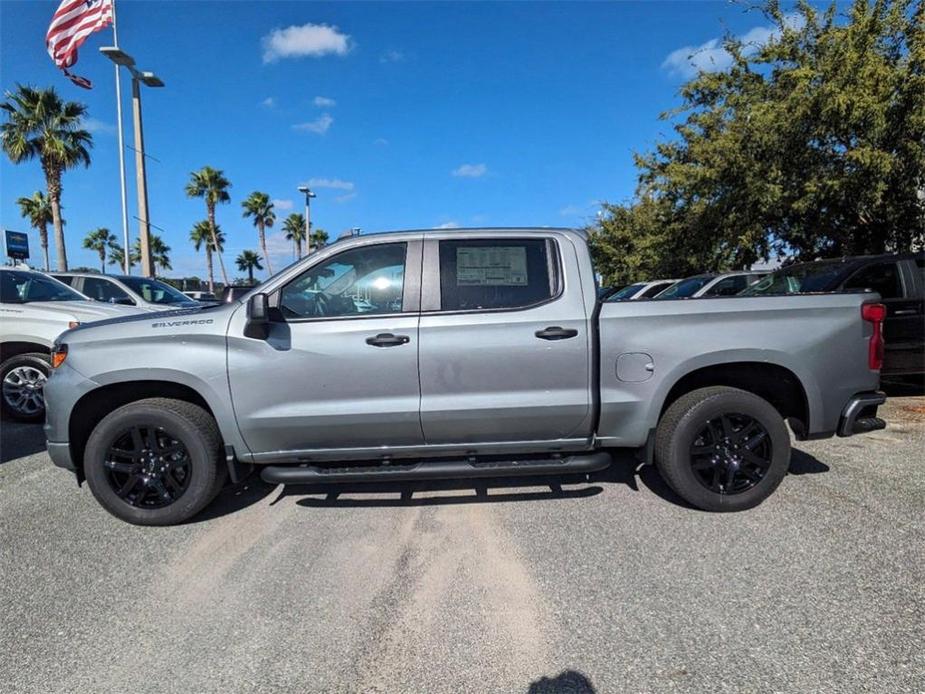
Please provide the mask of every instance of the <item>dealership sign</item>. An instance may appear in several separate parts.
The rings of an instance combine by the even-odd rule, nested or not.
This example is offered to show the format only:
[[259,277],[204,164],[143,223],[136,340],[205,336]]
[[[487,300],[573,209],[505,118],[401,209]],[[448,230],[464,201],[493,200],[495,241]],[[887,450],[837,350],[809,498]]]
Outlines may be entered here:
[[9,230],[5,230],[5,241],[7,256],[12,259],[25,260],[29,258],[29,252],[28,237],[25,233]]

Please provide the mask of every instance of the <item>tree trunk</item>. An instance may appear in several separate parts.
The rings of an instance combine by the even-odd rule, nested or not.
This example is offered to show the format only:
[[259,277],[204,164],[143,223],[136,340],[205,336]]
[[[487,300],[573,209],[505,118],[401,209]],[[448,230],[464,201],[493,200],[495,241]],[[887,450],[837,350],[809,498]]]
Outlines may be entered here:
[[254,285],[253,267],[254,266],[250,265],[248,267],[248,276],[249,284]]
[[273,273],[268,252],[267,251],[265,237],[265,228],[263,222],[258,222],[258,228],[259,242],[267,265],[268,277],[273,275]]
[[214,205],[207,203],[207,208],[213,247],[218,257],[223,280],[225,286],[229,286],[228,278],[223,261],[223,257],[218,245],[216,230]]
[[48,248],[48,233],[46,224],[42,224],[39,229],[40,245],[42,249],[44,262],[44,268],[46,272],[50,271],[50,266]]
[[302,254],[301,250],[302,248],[301,241],[297,236],[295,239],[297,255],[297,259],[301,259]]
[[52,212],[55,235],[57,262],[57,270],[64,273],[68,270],[62,218],[61,219],[60,200],[61,189],[60,178],[60,172],[46,169],[46,183]]
[[208,279],[209,291],[214,293],[214,282],[213,269],[212,254],[211,249],[207,243],[206,246],[206,251],[207,265]]
[[105,270],[105,249],[101,249],[99,252],[101,265],[101,273],[106,275]]

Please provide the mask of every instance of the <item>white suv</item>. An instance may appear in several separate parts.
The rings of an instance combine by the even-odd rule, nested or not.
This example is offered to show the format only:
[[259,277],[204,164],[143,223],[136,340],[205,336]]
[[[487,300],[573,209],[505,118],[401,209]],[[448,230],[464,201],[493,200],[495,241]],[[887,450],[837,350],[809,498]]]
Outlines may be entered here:
[[24,267],[0,267],[0,392],[0,405],[6,415],[29,421],[41,421],[44,417],[43,388],[50,370],[50,352],[55,339],[64,331],[81,323],[145,312],[137,308],[96,302],[51,277]]

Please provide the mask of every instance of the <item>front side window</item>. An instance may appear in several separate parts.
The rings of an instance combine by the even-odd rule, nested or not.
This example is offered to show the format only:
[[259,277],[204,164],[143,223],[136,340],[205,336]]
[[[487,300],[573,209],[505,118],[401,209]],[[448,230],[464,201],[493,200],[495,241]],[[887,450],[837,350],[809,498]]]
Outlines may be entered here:
[[671,286],[672,282],[665,282],[663,283],[657,283],[645,291],[640,298],[650,298],[654,297],[666,289]]
[[85,278],[83,284],[84,294],[95,300],[105,302],[114,301],[134,304],[128,294],[112,282],[103,279],[95,278]]
[[310,268],[282,289],[280,299],[280,310],[286,318],[321,318],[400,313],[403,309],[403,293],[407,243],[389,243],[356,248],[344,251]]
[[677,282],[655,297],[659,299],[678,298],[688,298],[692,296],[704,286],[713,279],[713,276],[696,276]]
[[65,284],[56,280],[38,273],[15,271],[2,271],[0,275],[0,303],[19,303],[65,301],[87,301],[86,297],[78,293]]
[[441,310],[480,310],[521,308],[537,304],[554,297],[557,292],[557,275],[552,242],[545,239],[473,239],[473,240],[439,241],[441,300]]
[[706,292],[706,296],[730,296],[735,295],[745,289],[748,285],[747,277],[743,274],[730,277],[724,278],[718,282]]
[[147,278],[133,276],[120,278],[129,288],[149,303],[167,305],[189,303],[189,298],[173,287],[161,281]]
[[644,283],[635,283],[627,286],[612,295],[607,301],[620,301],[629,299],[645,286]]
[[902,296],[902,291],[898,271],[898,265],[894,262],[888,262],[871,265],[861,269],[845,282],[844,289],[869,289],[879,293],[882,299],[898,298]]

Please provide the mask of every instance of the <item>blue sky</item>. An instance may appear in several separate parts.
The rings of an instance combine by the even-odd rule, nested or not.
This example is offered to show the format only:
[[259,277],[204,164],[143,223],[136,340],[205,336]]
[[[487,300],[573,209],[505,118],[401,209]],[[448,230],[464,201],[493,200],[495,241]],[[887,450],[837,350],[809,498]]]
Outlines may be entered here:
[[[222,169],[233,184],[231,203],[218,209],[229,264],[241,249],[257,247],[255,230],[241,215],[240,202],[253,190],[264,190],[276,200],[279,217],[303,208],[296,186],[310,180],[318,195],[312,206],[312,222],[334,236],[355,225],[367,230],[446,226],[582,225],[595,215],[597,201],[625,201],[636,186],[632,152],[648,149],[671,129],[657,114],[678,104],[677,88],[693,70],[688,55],[702,68],[722,67],[726,56],[716,42],[726,30],[760,42],[768,24],[760,14],[726,2],[552,3],[477,4],[141,1],[117,0],[120,42],[142,68],[154,70],[167,83],[164,89],[146,89],[143,95],[148,171],[151,220],[172,249],[173,275],[204,274],[204,261],[187,241],[190,228],[205,216],[202,201],[186,199],[183,189],[190,172],[207,164]],[[87,103],[95,142],[92,166],[65,174],[63,192],[70,264],[96,266],[96,255],[79,248],[85,232],[104,225],[121,237],[113,67],[96,50],[111,42],[111,31],[94,34],[82,48],[74,71],[93,80],[93,91],[78,89],[61,75],[44,50],[44,32],[58,2],[3,0],[0,4],[0,87],[10,91],[17,82],[57,88],[67,98]],[[27,231],[14,200],[45,186],[37,161],[13,167],[4,156],[0,169],[0,226]],[[277,228],[270,240],[277,265],[291,257]],[[129,212],[135,214],[134,168],[129,168]],[[37,262],[38,236],[30,234]],[[131,121],[126,119],[126,139],[131,140]]]

